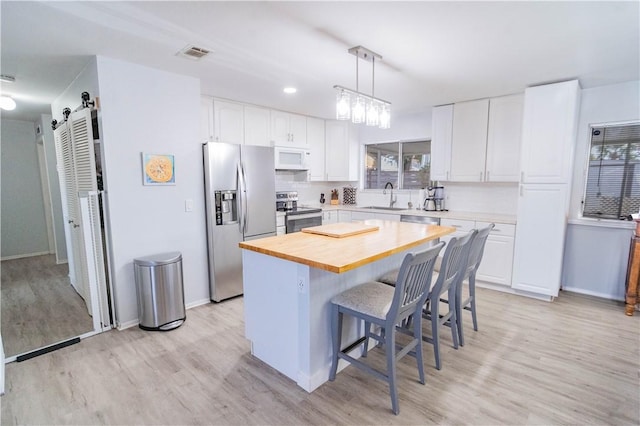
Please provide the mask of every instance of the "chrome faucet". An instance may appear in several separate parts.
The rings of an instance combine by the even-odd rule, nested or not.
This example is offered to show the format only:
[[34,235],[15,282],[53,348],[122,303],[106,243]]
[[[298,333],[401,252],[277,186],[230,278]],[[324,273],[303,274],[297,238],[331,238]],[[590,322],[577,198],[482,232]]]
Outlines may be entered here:
[[389,207],[392,208],[396,201],[394,198],[393,193],[393,185],[391,182],[387,182],[384,187],[383,192],[383,194],[386,194],[386,190],[389,185],[391,189],[390,192],[390,198]]

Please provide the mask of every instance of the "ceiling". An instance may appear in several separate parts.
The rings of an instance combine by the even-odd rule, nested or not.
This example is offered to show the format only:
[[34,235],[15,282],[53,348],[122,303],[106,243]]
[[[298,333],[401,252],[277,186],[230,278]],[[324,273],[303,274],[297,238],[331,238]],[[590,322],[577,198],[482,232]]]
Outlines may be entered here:
[[[35,121],[39,114],[50,112],[49,106],[96,54],[200,78],[202,93],[327,118],[335,116],[335,84],[356,89],[355,57],[346,51],[359,44],[383,56],[375,68],[375,95],[392,103],[392,114],[420,111],[441,104],[518,92],[530,85],[579,78],[583,89],[640,79],[640,2],[395,2],[214,2],[210,1],[54,2],[1,1],[1,73],[15,76],[16,82],[0,86],[3,94],[11,94],[19,105],[14,112],[3,111],[1,117]],[[199,61],[178,57],[176,53],[190,43],[214,51]],[[371,63],[360,60],[359,90],[371,93]],[[296,95],[285,95],[282,90],[286,86],[298,87]]]

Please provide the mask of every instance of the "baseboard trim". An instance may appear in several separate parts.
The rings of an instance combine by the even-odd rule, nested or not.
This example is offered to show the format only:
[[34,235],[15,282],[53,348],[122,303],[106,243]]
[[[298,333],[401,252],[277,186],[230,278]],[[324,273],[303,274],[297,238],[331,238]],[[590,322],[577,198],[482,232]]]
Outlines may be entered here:
[[615,295],[593,291],[575,287],[562,287],[563,292],[564,291],[587,295],[616,301],[624,301],[624,297],[623,299],[616,298]]
[[[124,330],[128,328],[134,327],[139,325],[139,320],[135,319],[121,323],[117,325],[116,329],[120,331]],[[205,298],[207,299],[203,299],[189,303],[190,304],[185,304],[185,308],[188,310],[193,308],[211,303],[210,298]]]
[[40,252],[25,254],[17,255],[2,257],[1,256],[0,261],[11,260],[23,258],[33,257],[38,256],[47,255],[51,254],[47,251],[43,251],[45,252]]
[[186,304],[185,306],[187,310],[193,308],[207,304],[211,303],[211,300],[208,298],[204,299],[203,299]]

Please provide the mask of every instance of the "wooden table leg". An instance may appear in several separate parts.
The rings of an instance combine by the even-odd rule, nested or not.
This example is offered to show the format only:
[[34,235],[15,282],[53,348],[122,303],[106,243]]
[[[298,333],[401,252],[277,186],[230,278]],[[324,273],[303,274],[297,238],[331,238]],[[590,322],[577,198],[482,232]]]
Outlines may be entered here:
[[629,316],[633,315],[637,301],[638,285],[638,281],[640,277],[640,239],[635,239],[633,251],[634,251],[632,261],[626,297],[626,303],[625,314]]

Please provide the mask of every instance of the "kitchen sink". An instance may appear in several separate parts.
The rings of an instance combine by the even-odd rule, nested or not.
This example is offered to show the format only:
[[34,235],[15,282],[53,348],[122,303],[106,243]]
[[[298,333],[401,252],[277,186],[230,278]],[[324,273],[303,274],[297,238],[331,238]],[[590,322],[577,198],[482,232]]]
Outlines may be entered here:
[[397,207],[379,206],[367,206],[361,208],[368,209],[386,210],[393,211],[397,211],[408,210],[405,208],[401,207]]

